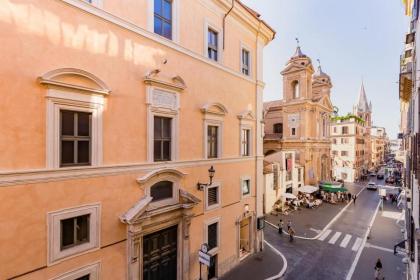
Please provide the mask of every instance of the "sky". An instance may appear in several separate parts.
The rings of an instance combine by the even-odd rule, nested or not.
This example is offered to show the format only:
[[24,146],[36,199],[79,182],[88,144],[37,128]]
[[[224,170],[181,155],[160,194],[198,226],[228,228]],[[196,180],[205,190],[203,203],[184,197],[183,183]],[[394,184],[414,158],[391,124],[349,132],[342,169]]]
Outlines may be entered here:
[[363,79],[368,100],[372,101],[373,111],[373,125],[385,127],[389,137],[393,139],[397,137],[400,116],[398,95],[399,57],[403,49],[404,36],[409,26],[409,18],[405,16],[401,0],[353,0],[349,1],[339,0],[241,0],[246,4],[261,14],[261,18],[276,30],[276,38],[264,49],[264,81],[266,85],[264,92],[264,101],[282,99],[282,78],[280,73],[296,48],[295,38],[298,37],[302,51],[312,59],[312,63],[317,67],[317,59],[320,59],[323,71],[330,75],[333,85],[331,97],[333,104],[339,108],[339,114],[344,115],[352,111],[352,107],[357,101],[361,83]]

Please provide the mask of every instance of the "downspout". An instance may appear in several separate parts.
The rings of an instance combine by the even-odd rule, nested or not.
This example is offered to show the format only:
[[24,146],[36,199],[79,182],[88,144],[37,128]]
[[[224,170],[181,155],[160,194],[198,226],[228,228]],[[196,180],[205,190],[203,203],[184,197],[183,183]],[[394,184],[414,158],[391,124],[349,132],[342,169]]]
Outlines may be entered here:
[[225,48],[225,29],[226,19],[227,17],[230,13],[234,7],[235,0],[232,0],[232,3],[230,8],[226,14],[224,15],[223,20],[223,51]]
[[[255,46],[255,102],[256,110],[258,106],[258,50],[258,40],[260,32],[261,26],[261,20],[259,20],[258,30],[257,30]],[[255,242],[256,242],[255,247],[258,250],[263,251],[263,241],[264,239],[263,234],[263,230],[260,230],[260,244],[258,244],[258,239],[256,235]],[[258,159],[260,155],[257,153],[258,149],[256,146],[255,167],[255,179],[257,183],[259,174],[258,173]],[[261,112],[256,111],[256,136],[261,137],[263,132],[258,130],[258,123],[262,116],[258,116]],[[257,210],[258,212],[258,186],[256,183],[256,194],[255,207],[256,219],[255,224],[258,218]],[[262,181],[263,186],[259,186],[264,188],[263,194],[261,198],[264,199],[265,188],[264,181],[264,175],[262,175],[263,183]],[[259,141],[256,141],[257,146]],[[262,146],[263,144],[263,138],[262,140]],[[260,125],[262,129],[262,125],[260,124]],[[261,135],[257,135],[257,133],[260,134]],[[264,214],[264,209],[263,212]]]

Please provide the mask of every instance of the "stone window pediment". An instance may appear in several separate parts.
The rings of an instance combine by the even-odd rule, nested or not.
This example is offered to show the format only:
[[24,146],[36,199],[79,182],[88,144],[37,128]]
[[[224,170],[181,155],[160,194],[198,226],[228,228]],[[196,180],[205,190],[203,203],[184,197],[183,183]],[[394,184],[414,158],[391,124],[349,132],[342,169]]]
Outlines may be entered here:
[[228,111],[224,105],[216,102],[217,103],[208,103],[201,107],[201,111],[206,114],[210,114],[224,116],[228,113]]
[[48,72],[38,78],[39,83],[46,86],[56,88],[65,88],[69,90],[76,90],[83,93],[92,93],[96,94],[107,95],[111,93],[111,91],[107,85],[103,81],[93,74],[83,70],[74,68],[60,68]]

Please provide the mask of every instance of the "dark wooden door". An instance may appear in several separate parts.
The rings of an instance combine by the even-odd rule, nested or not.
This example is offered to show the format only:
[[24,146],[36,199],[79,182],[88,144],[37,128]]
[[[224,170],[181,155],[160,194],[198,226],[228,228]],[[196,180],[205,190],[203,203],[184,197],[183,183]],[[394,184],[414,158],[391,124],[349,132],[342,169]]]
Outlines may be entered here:
[[153,233],[143,237],[143,280],[177,280],[177,225],[169,228]]

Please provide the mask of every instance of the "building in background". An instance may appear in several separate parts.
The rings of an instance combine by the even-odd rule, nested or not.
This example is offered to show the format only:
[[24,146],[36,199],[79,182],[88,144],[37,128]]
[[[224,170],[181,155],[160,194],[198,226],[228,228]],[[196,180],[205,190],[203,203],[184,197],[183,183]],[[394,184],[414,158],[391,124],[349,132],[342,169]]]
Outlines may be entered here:
[[384,127],[379,127],[373,126],[371,129],[371,166],[376,169],[382,164],[385,162],[385,156],[387,153],[388,148],[389,144],[389,140],[388,138]]
[[274,204],[280,200],[283,204],[285,200],[284,194],[287,193],[297,195],[300,187],[304,185],[304,168],[295,162],[295,152],[289,150],[287,151],[283,151],[272,153],[264,158],[264,182],[265,187],[264,194],[264,213],[270,213],[273,209]]
[[[2,153],[0,160],[0,212],[1,230],[0,279],[198,279],[200,270],[205,280],[219,277],[231,269],[245,257],[262,248],[262,232],[257,229],[257,218],[263,214],[262,204],[263,184],[262,102],[263,84],[262,78],[263,49],[273,38],[275,33],[255,12],[238,1],[146,0],[130,1],[130,6],[122,1],[106,0],[80,1],[68,0],[58,1],[48,0],[35,2],[23,0],[2,5],[0,16],[3,41],[0,48],[2,54],[0,92],[2,103],[0,114],[0,149]],[[208,245],[211,265],[200,268],[198,252],[204,243]]]
[[359,94],[358,100],[356,104],[353,108],[353,114],[348,114],[345,116],[333,116],[330,131],[331,139],[332,143],[331,154],[333,174],[333,178],[337,180],[343,180],[347,182],[354,182],[363,178],[367,173],[371,165],[371,146],[370,137],[371,119],[372,105],[367,103],[367,99],[363,83],[362,83]]
[[311,59],[303,53],[298,45],[295,53],[289,60],[281,73],[283,77],[283,99],[264,103],[264,118],[265,126],[264,151],[265,155],[278,151],[296,151],[296,162],[303,166],[305,172],[304,176],[305,184],[316,184],[322,180],[327,180],[331,178],[331,168],[330,153],[331,143],[329,137],[330,116],[333,111],[330,96],[332,85],[330,77],[319,67],[315,74]]

